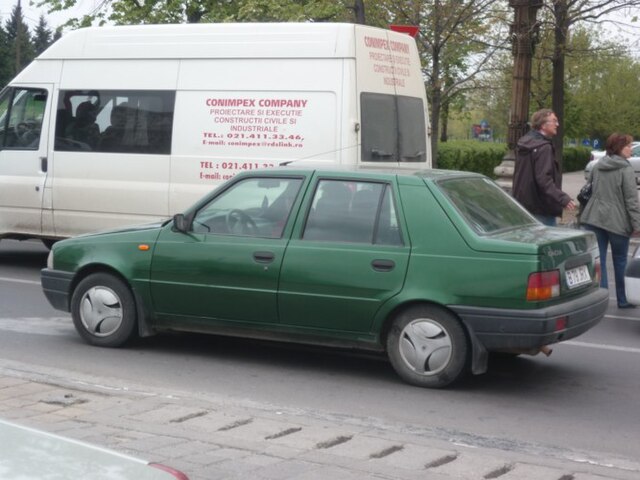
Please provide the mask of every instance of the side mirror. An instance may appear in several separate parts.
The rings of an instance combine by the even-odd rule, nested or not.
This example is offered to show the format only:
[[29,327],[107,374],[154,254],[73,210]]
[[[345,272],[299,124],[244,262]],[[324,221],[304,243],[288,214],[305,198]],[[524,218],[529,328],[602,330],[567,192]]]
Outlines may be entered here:
[[173,220],[173,225],[172,230],[177,231],[183,233],[187,233],[190,229],[190,221],[183,213],[179,213],[174,215]]

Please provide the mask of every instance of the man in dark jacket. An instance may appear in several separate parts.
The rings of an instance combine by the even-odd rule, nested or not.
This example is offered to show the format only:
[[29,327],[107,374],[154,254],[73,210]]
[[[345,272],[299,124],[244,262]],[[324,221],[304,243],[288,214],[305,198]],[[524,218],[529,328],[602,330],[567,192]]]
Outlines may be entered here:
[[542,109],[533,114],[531,120],[531,131],[522,137],[517,144],[514,176],[512,193],[515,199],[519,201],[526,209],[545,225],[556,226],[556,217],[562,215],[563,208],[574,210],[575,204],[568,194],[560,190],[561,176],[558,165],[555,159],[555,150],[552,143],[551,138],[556,135],[559,123],[557,117],[551,109]]

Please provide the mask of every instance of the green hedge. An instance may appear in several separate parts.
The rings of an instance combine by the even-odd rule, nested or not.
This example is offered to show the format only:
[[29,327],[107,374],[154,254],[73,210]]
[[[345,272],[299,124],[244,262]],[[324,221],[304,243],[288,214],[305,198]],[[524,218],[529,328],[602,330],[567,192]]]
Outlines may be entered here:
[[[456,140],[438,144],[438,168],[446,169],[478,172],[493,178],[495,177],[493,169],[500,164],[506,152],[506,144],[501,143],[483,142],[471,140]],[[563,150],[563,161],[564,171],[569,172],[583,170],[589,160],[591,149],[583,146],[571,147],[565,146]]]

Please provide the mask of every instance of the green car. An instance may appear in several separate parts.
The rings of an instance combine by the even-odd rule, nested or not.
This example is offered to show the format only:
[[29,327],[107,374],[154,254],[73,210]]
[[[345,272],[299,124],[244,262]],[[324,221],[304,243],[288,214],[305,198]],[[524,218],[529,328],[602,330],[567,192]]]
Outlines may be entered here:
[[600,322],[608,305],[608,291],[599,288],[600,265],[595,237],[591,232],[542,226],[493,181],[479,174],[431,170],[411,172],[364,169],[327,170],[284,167],[239,174],[188,210],[163,223],[67,239],[55,244],[41,277],[44,293],[55,308],[70,312],[77,331],[89,344],[118,348],[137,335],[145,337],[161,331],[189,331],[373,350],[386,353],[394,369],[406,382],[423,387],[444,387],[468,372],[485,373],[489,352],[532,353],[547,351],[550,344],[576,337]]

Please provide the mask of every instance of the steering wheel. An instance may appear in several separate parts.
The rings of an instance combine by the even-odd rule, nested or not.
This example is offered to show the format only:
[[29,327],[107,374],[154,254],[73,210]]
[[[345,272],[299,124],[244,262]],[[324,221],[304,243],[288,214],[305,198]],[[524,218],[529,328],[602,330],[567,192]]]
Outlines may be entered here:
[[[227,228],[230,233],[239,233],[252,236],[256,236],[258,232],[257,226],[253,219],[243,211],[239,209],[234,209],[229,211],[225,219]],[[239,232],[236,231],[240,228]]]
[[16,135],[21,136],[28,132],[32,129],[32,126],[25,122],[21,122],[16,125]]

